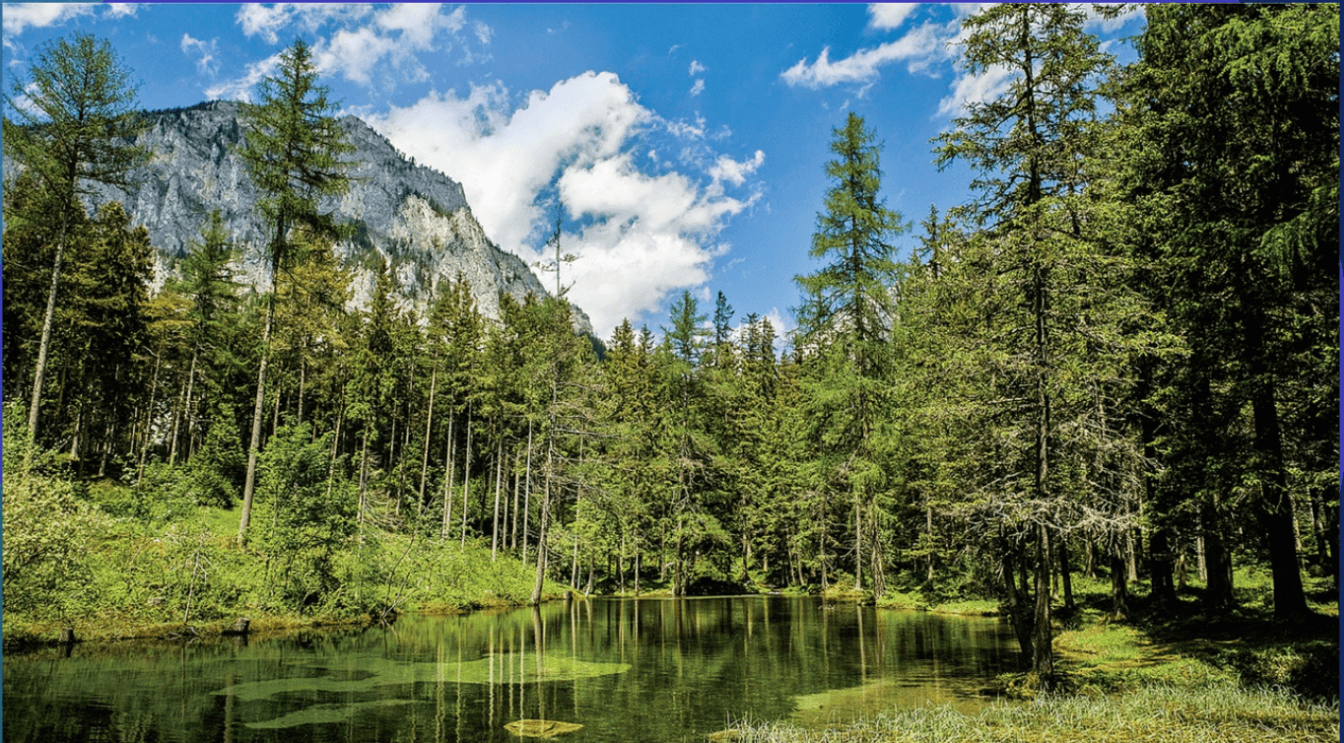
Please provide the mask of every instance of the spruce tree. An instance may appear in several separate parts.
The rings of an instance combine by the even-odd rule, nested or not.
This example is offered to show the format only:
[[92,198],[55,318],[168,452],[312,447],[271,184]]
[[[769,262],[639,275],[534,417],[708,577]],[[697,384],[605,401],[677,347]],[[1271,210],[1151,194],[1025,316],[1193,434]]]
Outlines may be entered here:
[[[30,179],[14,179],[13,187],[40,188],[41,198],[13,199],[6,181],[5,216],[10,225],[27,220],[49,223],[48,238],[55,247],[29,406],[28,440],[36,441],[45,374],[65,252],[72,228],[86,216],[81,197],[89,193],[90,183],[123,184],[128,171],[146,160],[149,154],[132,143],[143,127],[130,74],[108,42],[84,33],[42,45],[33,62],[29,79],[15,77],[4,104],[3,139],[5,152]],[[25,213],[14,212],[12,205],[25,205]]]
[[320,211],[320,200],[344,193],[349,187],[348,164],[341,156],[353,151],[339,122],[331,115],[337,106],[328,100],[326,88],[317,84],[317,71],[309,46],[300,38],[281,54],[277,75],[265,78],[259,86],[261,103],[244,107],[245,142],[239,152],[262,198],[258,201],[259,215],[267,226],[268,243],[264,248],[271,284],[261,339],[262,352],[258,368],[257,387],[238,540],[245,543],[254,490],[271,341],[275,311],[275,289],[281,273],[292,262],[292,229],[301,226],[315,236],[328,236],[340,233],[332,214]]
[[[826,174],[835,182],[825,196],[825,210],[818,215],[810,257],[830,261],[815,273],[794,278],[804,293],[799,319],[798,344],[808,361],[807,392],[813,425],[811,435],[818,457],[815,488],[848,491],[851,500],[852,532],[856,589],[863,589],[864,562],[869,563],[877,589],[882,589],[885,571],[877,543],[875,498],[885,479],[885,468],[879,463],[880,433],[889,385],[885,379],[890,370],[890,334],[893,317],[893,297],[900,276],[891,239],[906,230],[901,214],[887,208],[881,196],[880,146],[859,115],[850,113],[843,128],[834,130],[830,149],[838,157],[825,165]],[[829,526],[821,524],[823,540]]]

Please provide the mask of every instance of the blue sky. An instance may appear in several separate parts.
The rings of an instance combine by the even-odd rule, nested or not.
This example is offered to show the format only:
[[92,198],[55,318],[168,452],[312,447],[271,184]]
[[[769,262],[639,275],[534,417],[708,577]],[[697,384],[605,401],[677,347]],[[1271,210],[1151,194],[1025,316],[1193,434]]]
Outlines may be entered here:
[[[962,21],[977,5],[749,4],[270,5],[6,4],[2,23],[5,90],[43,42],[78,31],[108,38],[138,82],[144,108],[184,107],[211,98],[250,99],[280,50],[300,36],[313,45],[324,82],[344,111],[363,117],[403,152],[461,182],[477,218],[495,242],[533,262],[558,202],[565,211],[564,248],[578,255],[565,280],[603,338],[625,317],[655,329],[667,322],[666,306],[685,288],[712,314],[715,292],[724,292],[740,320],[753,311],[790,330],[799,296],[793,277],[819,267],[806,254],[828,182],[823,171],[832,131],[854,110],[882,141],[883,196],[914,228],[894,241],[908,251],[932,203],[943,209],[966,201],[970,173],[960,168],[937,171],[929,145],[966,103],[1003,89],[1000,75],[969,76],[956,62],[956,44]],[[1133,58],[1127,38],[1142,31],[1142,15],[1136,11],[1117,22],[1088,24],[1122,62]]]

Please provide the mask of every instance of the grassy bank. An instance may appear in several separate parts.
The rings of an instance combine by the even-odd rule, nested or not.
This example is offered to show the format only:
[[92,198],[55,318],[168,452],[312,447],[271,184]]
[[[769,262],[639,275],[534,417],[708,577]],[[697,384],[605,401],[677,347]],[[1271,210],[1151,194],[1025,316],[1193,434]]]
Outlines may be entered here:
[[[854,718],[839,714],[828,724],[804,726],[792,723],[738,724],[728,737],[743,743],[885,743],[962,741],[972,743],[1049,741],[1056,743],[1171,741],[1339,741],[1338,598],[1334,587],[1325,579],[1308,579],[1312,617],[1292,624],[1272,618],[1272,585],[1266,571],[1243,567],[1235,575],[1237,609],[1212,613],[1202,609],[1202,585],[1191,582],[1173,607],[1152,604],[1144,584],[1131,585],[1131,617],[1123,622],[1110,620],[1109,580],[1075,577],[1075,609],[1057,612],[1055,647],[1059,672],[1053,691],[1044,692],[1031,677],[1015,673],[1000,678],[1003,699],[978,713],[966,714],[946,705],[891,709],[877,716]],[[916,593],[893,592],[877,601],[879,607],[960,613],[992,613],[997,608],[987,601],[932,602]]]
[[[254,636],[325,626],[358,626],[398,612],[455,613],[484,607],[523,605],[531,598],[536,568],[504,552],[493,561],[488,543],[392,534],[369,523],[338,540],[308,531],[271,528],[276,519],[266,503],[258,503],[252,514],[257,536],[244,548],[237,544],[238,510],[179,504],[149,511],[135,507],[132,489],[106,483],[75,494],[68,483],[50,478],[12,478],[6,481],[6,575],[3,638],[7,651],[56,641],[62,627],[71,626],[80,641],[213,636],[231,629],[238,618],[249,617]],[[65,511],[61,520],[28,519],[23,530],[8,528],[15,518],[26,516],[23,488],[44,489],[41,505]],[[542,597],[559,599],[564,589],[548,580]]]
[[951,740],[966,743],[1075,743],[1139,743],[1149,741],[1205,743],[1339,741],[1339,714],[1337,704],[1305,702],[1286,691],[1240,688],[1235,682],[1225,681],[1196,686],[1153,685],[1118,694],[1099,696],[1079,695],[1048,697],[1026,704],[997,703],[972,716],[946,706],[900,709],[872,718],[812,730],[789,724],[743,724],[736,728],[739,743],[945,743]]

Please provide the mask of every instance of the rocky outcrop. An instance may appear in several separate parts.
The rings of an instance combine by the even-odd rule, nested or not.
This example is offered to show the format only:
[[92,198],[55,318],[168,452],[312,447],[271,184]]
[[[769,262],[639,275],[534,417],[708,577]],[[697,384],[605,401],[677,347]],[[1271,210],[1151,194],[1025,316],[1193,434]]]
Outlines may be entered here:
[[[398,281],[401,302],[423,308],[440,280],[453,278],[459,270],[467,277],[483,314],[497,318],[500,290],[521,299],[527,294],[547,295],[540,281],[520,258],[504,251],[491,242],[473,216],[460,184],[445,175],[407,159],[390,142],[356,117],[346,116],[340,121],[353,150],[352,186],[343,197],[329,199],[321,205],[353,228],[353,237],[337,246],[337,254],[355,273],[355,305],[363,306],[372,291],[375,253],[387,259]],[[149,163],[130,174],[128,188],[98,187],[91,205],[120,199],[137,223],[145,224],[160,255],[158,270],[161,278],[198,237],[211,210],[219,208],[226,228],[243,251],[238,266],[240,280],[260,287],[269,279],[262,249],[267,237],[255,209],[259,196],[237,151],[245,136],[238,102],[211,101],[187,108],[147,113],[148,127],[135,142],[153,153]],[[591,333],[589,319],[579,310],[576,320],[577,329]]]

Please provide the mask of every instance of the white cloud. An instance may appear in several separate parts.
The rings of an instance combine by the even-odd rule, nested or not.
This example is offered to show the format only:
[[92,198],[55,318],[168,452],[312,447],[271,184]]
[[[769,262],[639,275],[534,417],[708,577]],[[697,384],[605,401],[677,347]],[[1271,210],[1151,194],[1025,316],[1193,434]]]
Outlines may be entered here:
[[264,77],[272,75],[278,66],[280,57],[279,52],[266,59],[247,65],[247,71],[243,77],[235,80],[225,82],[209,87],[205,92],[209,99],[234,100],[245,102],[251,102],[253,89]]
[[318,69],[325,72],[340,72],[345,78],[362,85],[371,85],[371,70],[384,58],[393,55],[400,47],[399,42],[391,37],[381,35],[370,26],[352,30],[341,30],[314,52],[314,62]]
[[886,30],[898,28],[915,11],[919,9],[919,5],[910,3],[876,3],[868,5],[868,10],[870,17],[869,25],[873,28]]
[[201,73],[213,75],[218,69],[219,64],[215,57],[217,50],[217,40],[213,39],[208,42],[196,39],[184,32],[180,45],[182,52],[189,56],[195,55],[199,57],[197,61],[197,68]]
[[143,3],[106,3],[107,10],[106,15],[113,18],[128,17],[134,17]]
[[964,71],[960,72],[954,82],[951,94],[940,101],[938,111],[940,115],[958,116],[964,113],[969,104],[992,100],[1008,90],[1016,73],[1010,68],[995,64],[979,74],[971,74]]
[[[419,59],[418,54],[432,51],[458,49],[462,55],[460,63],[479,61],[487,56],[471,50],[467,36],[473,36],[475,45],[488,46],[494,30],[480,21],[468,22],[465,5],[448,11],[443,5],[407,3],[388,6],[278,3],[273,5],[243,5],[235,16],[245,35],[262,37],[270,43],[279,43],[281,32],[292,26],[309,34],[331,27],[329,38],[317,38],[312,44],[314,62],[320,72],[341,75],[352,82],[369,87],[392,88],[399,79],[417,82],[429,79],[429,72]],[[229,85],[233,91],[249,84],[246,77]]]
[[465,23],[465,6],[460,6],[447,16],[440,14],[441,4],[430,4],[402,3],[391,7],[376,14],[374,25],[384,30],[400,32],[399,40],[417,49],[426,50],[433,48],[434,33],[440,29],[452,32],[460,31]]
[[926,68],[933,62],[946,56],[945,44],[949,35],[947,25],[925,23],[896,40],[871,48],[862,49],[849,57],[832,62],[829,55],[830,47],[824,48],[814,63],[808,64],[806,57],[780,75],[791,86],[801,86],[816,89],[843,84],[869,85],[877,79],[879,67],[896,62],[908,61],[910,72],[916,72]]
[[697,79],[688,93],[692,96],[698,96],[705,88],[705,83],[703,79]]
[[673,44],[669,49],[668,54],[669,56],[675,52],[675,51],[683,46],[682,44]]
[[675,137],[686,139],[703,139],[705,135],[705,126],[706,122],[704,118],[697,115],[695,123],[690,123],[683,120],[676,121],[664,120],[663,123],[667,131]]
[[727,181],[736,186],[742,185],[745,181],[747,176],[751,174],[763,164],[765,156],[763,151],[757,150],[751,160],[739,162],[726,155],[721,155],[707,173],[716,181]]
[[696,60],[692,60],[689,69],[689,76],[694,77],[697,73],[706,71],[706,68]]
[[[557,195],[574,225],[561,236],[563,249],[579,257],[566,271],[564,282],[574,284],[570,297],[592,317],[595,332],[604,337],[623,319],[656,309],[668,292],[705,283],[712,260],[726,248],[715,241],[725,222],[754,202],[726,196],[718,177],[706,185],[681,172],[645,173],[658,154],[645,140],[681,129],[640,105],[632,92],[612,73],[588,73],[555,83],[548,91],[531,91],[520,105],[500,83],[473,87],[467,96],[433,93],[414,104],[368,120],[399,149],[461,181],[475,215],[491,239],[530,263],[545,258],[538,251],[551,212],[539,203]],[[755,160],[735,166],[753,169]]]
[[488,25],[479,21],[473,22],[473,30],[477,38],[481,45],[489,45],[494,32]]
[[293,3],[276,3],[271,5],[247,4],[241,5],[235,18],[247,36],[259,35],[270,44],[280,43],[279,32],[290,25],[297,25],[301,31],[313,32],[329,22],[349,24],[364,20],[372,11],[372,6],[360,4]]
[[43,28],[63,23],[73,18],[90,13],[99,6],[95,3],[3,3],[3,33],[6,38],[20,34],[29,27]]

